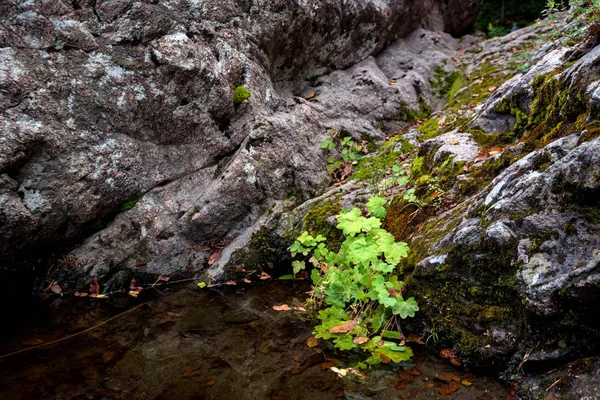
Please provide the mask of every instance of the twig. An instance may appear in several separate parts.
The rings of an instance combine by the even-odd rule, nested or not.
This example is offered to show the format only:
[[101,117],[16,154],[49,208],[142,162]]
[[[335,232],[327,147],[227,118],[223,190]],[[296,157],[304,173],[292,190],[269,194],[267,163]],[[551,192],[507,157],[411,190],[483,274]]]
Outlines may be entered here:
[[91,327],[84,330],[68,336],[64,337],[60,339],[26,348],[11,353],[0,355],[0,359],[6,358],[16,354],[25,352],[53,344],[64,341],[77,336],[81,335],[108,323],[109,322],[119,317],[132,312],[137,309],[147,304],[148,303],[142,303],[131,309],[121,313],[97,324]]
[[558,383],[564,379],[564,377],[562,377],[557,380],[545,390],[547,392],[553,387],[558,384]]

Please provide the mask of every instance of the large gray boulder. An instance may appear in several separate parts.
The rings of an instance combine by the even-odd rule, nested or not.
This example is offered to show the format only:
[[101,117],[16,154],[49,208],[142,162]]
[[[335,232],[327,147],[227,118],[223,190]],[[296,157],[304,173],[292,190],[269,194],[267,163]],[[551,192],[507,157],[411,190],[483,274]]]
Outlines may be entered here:
[[[458,44],[447,35],[423,30],[397,45],[398,52],[378,60],[370,57],[420,27],[457,32],[470,23],[480,1],[450,5],[440,1],[380,1],[354,0],[341,4],[335,1],[177,1],[152,3],[130,0],[101,1],[5,2],[0,5],[0,252],[2,271],[17,270],[48,255],[59,254],[66,245],[74,249],[68,257],[59,258],[58,266],[102,277],[118,267],[147,268],[148,272],[167,273],[200,269],[216,242],[228,242],[257,219],[268,199],[296,198],[300,201],[321,193],[328,185],[322,152],[317,148],[327,128],[344,129],[356,137],[364,133],[378,139],[408,122],[398,121],[398,109],[419,111],[419,100],[432,101],[427,76],[433,76],[436,67],[448,63]],[[416,71],[399,61],[404,51],[413,55],[407,62],[418,62],[417,43],[435,63]],[[245,102],[234,103],[234,90],[243,84],[252,94]],[[303,99],[315,90],[318,94],[311,101]],[[390,86],[389,80],[398,79],[397,87]],[[89,237],[81,247],[75,243]]]

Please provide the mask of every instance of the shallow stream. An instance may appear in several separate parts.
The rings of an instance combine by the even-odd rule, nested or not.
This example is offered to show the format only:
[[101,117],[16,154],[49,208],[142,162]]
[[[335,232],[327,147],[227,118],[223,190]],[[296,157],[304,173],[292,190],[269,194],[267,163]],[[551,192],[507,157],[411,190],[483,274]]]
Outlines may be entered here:
[[[311,323],[300,313],[289,311],[274,311],[273,307],[281,304],[300,305],[310,287],[303,282],[260,282],[247,287],[201,289],[192,285],[161,291],[157,289],[145,290],[138,299],[123,298],[97,299],[68,297],[46,310],[36,326],[31,326],[18,336],[0,345],[0,354],[6,354],[41,343],[46,344],[76,333],[116,316],[108,322],[77,336],[0,359],[0,399],[271,399],[275,400],[310,399],[505,399],[507,388],[497,381],[470,373],[426,352],[423,345],[415,345],[413,362],[405,368],[383,366],[369,372],[362,378],[348,375],[344,379],[331,370],[331,366],[344,367],[338,355],[323,340],[312,349],[306,343],[311,336]],[[457,390],[449,394],[439,394],[450,387]]]

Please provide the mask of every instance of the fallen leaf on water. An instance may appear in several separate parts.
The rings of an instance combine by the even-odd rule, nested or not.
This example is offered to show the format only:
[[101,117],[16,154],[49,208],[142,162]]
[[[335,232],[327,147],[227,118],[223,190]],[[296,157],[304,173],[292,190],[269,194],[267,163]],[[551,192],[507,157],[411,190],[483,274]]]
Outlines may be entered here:
[[62,292],[62,288],[57,284],[55,283],[50,286],[51,291],[55,293],[56,294],[61,294]]
[[317,91],[313,91],[313,92],[309,94],[309,95],[305,97],[305,100],[309,100],[313,98],[317,95]]
[[454,350],[450,349],[444,349],[440,351],[440,357],[447,359],[454,357],[455,357],[455,353]]
[[103,353],[102,358],[103,363],[107,363],[114,359],[117,355],[117,353],[112,351],[107,351]]
[[212,386],[216,383],[216,379],[212,379],[211,381],[207,382],[207,387],[211,387]]
[[340,325],[331,328],[328,330],[332,333],[346,333],[351,331],[356,328],[357,322],[353,320]]
[[456,359],[458,358],[453,357],[449,359],[451,360],[450,361],[453,365],[458,366],[462,365],[461,364],[460,360]]
[[226,284],[224,285],[235,286],[238,284],[234,281],[228,281],[224,283]]
[[359,344],[362,344],[367,343],[369,340],[369,338],[367,337],[358,337],[352,341],[354,342],[353,343],[361,345]]
[[272,306],[273,310],[278,311],[288,311],[292,309],[286,304],[283,304],[278,306]]
[[314,337],[310,337],[309,339],[308,337],[307,343],[308,347],[313,348],[317,346],[319,342],[319,340],[318,339]]
[[437,389],[439,390],[437,391],[442,395],[446,395],[451,394],[457,391],[461,386],[454,382]]
[[93,281],[90,285],[90,291],[89,289],[90,294],[93,294],[98,295],[100,292],[100,286],[97,280],[93,280]]
[[452,376],[450,375],[442,375],[436,374],[435,379],[436,379],[447,382],[451,382],[452,380]]
[[473,383],[469,381],[465,380],[461,381],[460,383],[463,385],[468,387],[472,385],[473,385]]
[[180,373],[183,377],[193,377],[201,374],[200,369],[201,368],[195,368],[190,365],[187,365],[183,367]]
[[31,338],[33,339],[28,339],[23,341],[22,344],[25,345],[38,345],[44,343],[44,340],[43,340],[39,338]]
[[216,250],[218,251],[213,252],[209,258],[208,263],[208,265],[212,265],[216,262],[221,258],[221,250]]
[[167,312],[167,316],[168,315],[172,317],[181,317],[181,314],[180,314],[176,312]]

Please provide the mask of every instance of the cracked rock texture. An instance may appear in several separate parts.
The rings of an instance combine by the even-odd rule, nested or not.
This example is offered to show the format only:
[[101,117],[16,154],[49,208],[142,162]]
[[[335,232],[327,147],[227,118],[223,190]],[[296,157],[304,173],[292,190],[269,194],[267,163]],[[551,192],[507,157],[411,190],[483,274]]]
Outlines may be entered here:
[[[429,84],[437,67],[453,70],[451,56],[460,45],[443,31],[459,34],[471,23],[481,2],[425,0],[353,1],[236,0],[143,2],[131,0],[9,2],[0,3],[0,246],[1,271],[26,271],[67,246],[73,250],[59,263],[64,269],[103,278],[120,267],[135,268],[153,273],[192,272],[204,268],[212,243],[231,240],[256,221],[269,201],[293,197],[300,202],[321,193],[328,186],[323,154],[317,144],[326,137],[328,128],[344,130],[356,137],[366,134],[378,139],[409,123],[398,119],[399,109],[418,111],[421,103],[435,103]],[[252,94],[243,104],[233,104],[233,90],[243,84]],[[310,101],[303,99],[313,91],[318,92]]]

